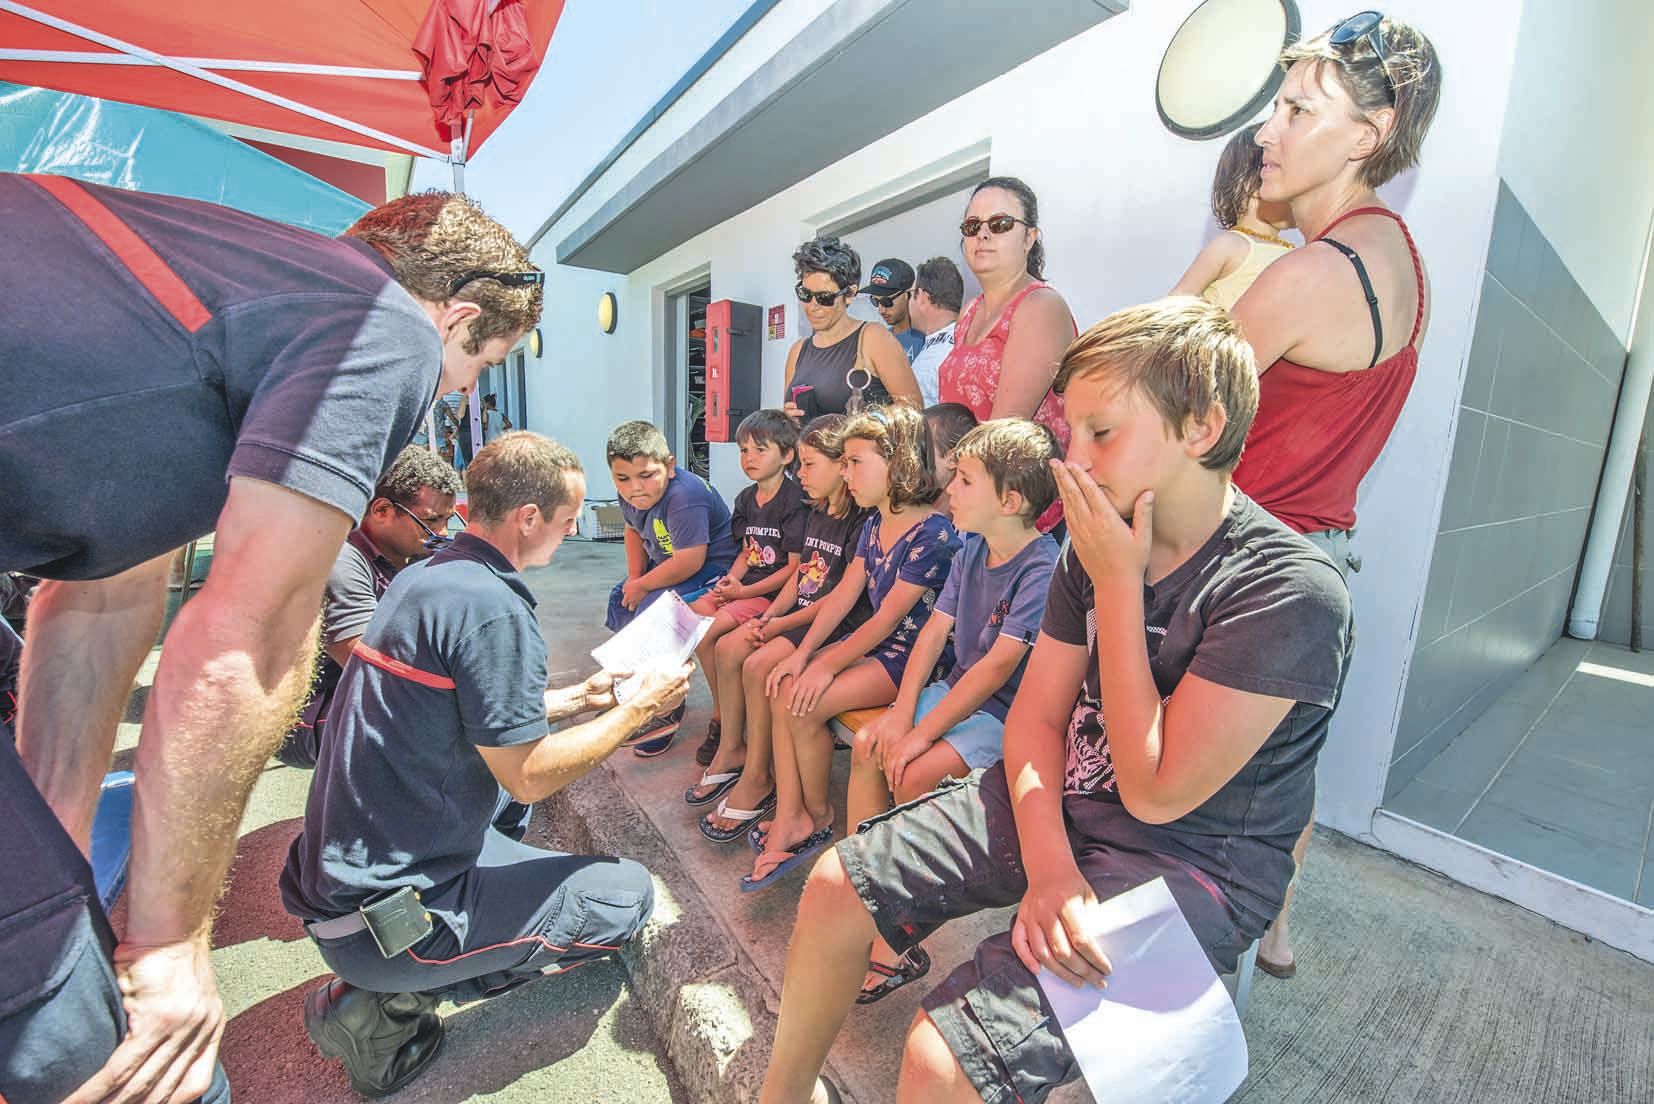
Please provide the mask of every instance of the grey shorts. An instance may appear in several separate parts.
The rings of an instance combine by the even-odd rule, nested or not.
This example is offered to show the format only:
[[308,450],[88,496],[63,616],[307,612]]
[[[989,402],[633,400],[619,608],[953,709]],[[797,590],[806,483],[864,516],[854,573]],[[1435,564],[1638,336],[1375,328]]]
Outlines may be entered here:
[[[932,793],[864,823],[858,833],[837,845],[840,861],[881,934],[897,953],[903,952],[952,919],[987,909],[1019,904],[1027,888],[1003,764],[960,780],[946,780]],[[1081,1074],[1037,981],[1016,956],[1007,930],[982,942],[975,953],[925,998],[924,1008],[986,1104],[1042,1101],[1051,1089]],[[1261,918],[1245,924],[1207,877],[1171,857],[1119,848],[1086,832],[1087,798],[1065,800],[1069,840],[1082,874],[1100,898],[1106,899],[1163,876],[1204,949],[1220,971],[1233,970],[1239,955],[1261,931]]]

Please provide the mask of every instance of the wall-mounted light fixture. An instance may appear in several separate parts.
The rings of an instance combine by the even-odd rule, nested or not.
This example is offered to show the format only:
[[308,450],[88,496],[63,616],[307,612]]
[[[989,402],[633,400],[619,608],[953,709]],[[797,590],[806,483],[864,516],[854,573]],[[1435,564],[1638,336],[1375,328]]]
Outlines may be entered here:
[[617,299],[613,292],[604,292],[600,298],[598,306],[598,320],[601,330],[606,334],[613,334],[617,326],[618,316]]
[[532,332],[530,336],[528,345],[529,351],[534,358],[538,359],[541,357],[543,348],[543,341],[540,329],[536,328]]

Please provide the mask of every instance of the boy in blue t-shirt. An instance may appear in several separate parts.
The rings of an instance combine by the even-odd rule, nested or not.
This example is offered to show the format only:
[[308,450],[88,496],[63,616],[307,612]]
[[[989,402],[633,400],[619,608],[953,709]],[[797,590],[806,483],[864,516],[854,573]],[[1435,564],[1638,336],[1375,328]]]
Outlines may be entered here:
[[[611,432],[605,451],[626,524],[625,541],[627,576],[611,591],[605,624],[611,630],[620,630],[668,589],[682,597],[703,590],[732,566],[737,550],[731,528],[731,512],[719,494],[700,476],[677,468],[662,432],[647,421],[626,421]],[[669,740],[682,721],[683,704],[636,732],[629,742]]]

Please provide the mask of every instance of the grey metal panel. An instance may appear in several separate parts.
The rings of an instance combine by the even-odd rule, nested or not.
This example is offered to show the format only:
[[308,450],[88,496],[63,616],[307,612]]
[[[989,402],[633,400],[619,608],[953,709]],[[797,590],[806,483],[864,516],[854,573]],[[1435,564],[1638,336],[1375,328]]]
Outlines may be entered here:
[[834,3],[687,133],[645,166],[590,218],[557,244],[558,263],[626,273],[702,232],[1126,8],[1126,0],[974,0],[969,5],[936,0],[844,0]]

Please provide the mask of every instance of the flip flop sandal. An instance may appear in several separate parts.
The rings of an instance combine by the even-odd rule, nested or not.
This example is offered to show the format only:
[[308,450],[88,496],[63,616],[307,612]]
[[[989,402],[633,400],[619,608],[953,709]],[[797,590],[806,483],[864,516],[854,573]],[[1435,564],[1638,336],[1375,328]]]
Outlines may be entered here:
[[[741,776],[741,771],[715,773],[705,772],[697,783],[685,790],[684,801],[692,807],[709,804],[722,798],[738,781]],[[696,791],[707,787],[713,787],[710,791],[697,795]]]
[[747,832],[749,824],[772,812],[776,802],[776,794],[774,790],[753,810],[729,809],[726,801],[719,804],[716,815],[740,822],[730,829],[719,828],[709,824],[706,816],[699,817],[698,824],[701,832],[708,840],[718,843],[726,843],[740,837]]
[[741,877],[741,888],[743,893],[759,892],[770,887],[797,868],[805,864],[832,844],[833,830],[830,826],[813,833],[785,853],[790,856],[775,867],[765,876],[755,881],[750,875]]
[[767,834],[755,821],[747,833],[747,840],[751,849],[755,855],[762,854],[765,849]]
[[856,998],[856,1004],[863,1005],[875,1003],[902,987],[923,977],[928,973],[932,963],[929,954],[919,945],[915,945],[892,966],[870,961],[868,967],[869,971],[880,975],[882,980],[871,989],[863,988]]

